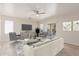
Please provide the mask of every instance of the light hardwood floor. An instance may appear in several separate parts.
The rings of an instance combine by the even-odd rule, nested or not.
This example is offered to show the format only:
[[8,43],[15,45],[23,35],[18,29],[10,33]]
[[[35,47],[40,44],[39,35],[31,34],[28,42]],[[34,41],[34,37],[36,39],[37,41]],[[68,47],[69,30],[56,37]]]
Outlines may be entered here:
[[58,56],[79,56],[79,46],[77,46],[69,44],[65,44],[64,47],[65,48],[56,55]]

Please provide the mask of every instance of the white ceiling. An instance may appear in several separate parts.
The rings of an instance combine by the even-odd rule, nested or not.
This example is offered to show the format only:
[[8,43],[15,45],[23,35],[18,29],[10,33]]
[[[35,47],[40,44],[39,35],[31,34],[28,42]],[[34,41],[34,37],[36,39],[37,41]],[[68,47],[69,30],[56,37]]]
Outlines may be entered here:
[[[51,16],[59,16],[62,15],[60,16],[66,15],[73,14],[76,13],[74,14],[79,14],[79,4],[76,3],[76,4],[69,3],[71,4],[65,3],[61,4],[49,3],[0,3],[0,15],[5,15],[15,17],[27,19],[37,20],[41,20],[47,18]],[[31,10],[35,10],[33,9],[40,10],[40,12],[44,12],[47,14],[42,14],[38,16],[36,16],[36,14]]]

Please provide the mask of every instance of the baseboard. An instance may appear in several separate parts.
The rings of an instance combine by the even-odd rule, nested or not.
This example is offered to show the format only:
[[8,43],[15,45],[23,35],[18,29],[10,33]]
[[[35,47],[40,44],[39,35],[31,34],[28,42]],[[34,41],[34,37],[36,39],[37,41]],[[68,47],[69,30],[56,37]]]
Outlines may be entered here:
[[69,43],[65,43],[63,44],[67,44],[79,47],[79,45],[77,45]]

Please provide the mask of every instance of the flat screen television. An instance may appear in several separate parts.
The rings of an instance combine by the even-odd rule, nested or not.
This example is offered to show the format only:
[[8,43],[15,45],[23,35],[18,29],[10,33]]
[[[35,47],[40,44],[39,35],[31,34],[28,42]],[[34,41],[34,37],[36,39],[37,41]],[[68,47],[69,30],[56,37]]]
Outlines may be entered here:
[[22,24],[22,28],[23,32],[25,30],[32,30],[32,25],[26,24]]

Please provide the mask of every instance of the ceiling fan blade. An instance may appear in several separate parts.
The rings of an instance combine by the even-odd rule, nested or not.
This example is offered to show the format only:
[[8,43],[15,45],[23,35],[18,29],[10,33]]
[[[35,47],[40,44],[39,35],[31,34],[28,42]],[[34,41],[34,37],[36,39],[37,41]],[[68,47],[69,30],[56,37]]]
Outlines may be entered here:
[[41,14],[47,14],[43,12],[44,13],[38,13]]
[[33,9],[34,13],[39,14],[39,11],[38,10],[34,10]]
[[33,12],[36,12],[36,10],[33,10]]

